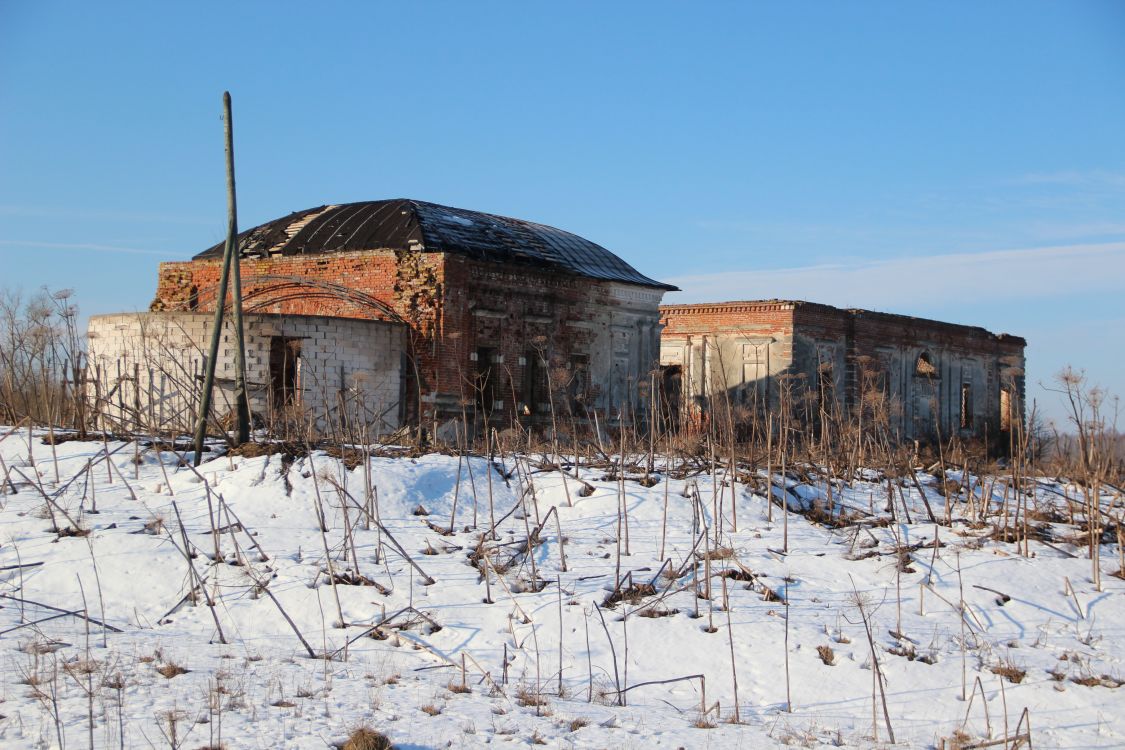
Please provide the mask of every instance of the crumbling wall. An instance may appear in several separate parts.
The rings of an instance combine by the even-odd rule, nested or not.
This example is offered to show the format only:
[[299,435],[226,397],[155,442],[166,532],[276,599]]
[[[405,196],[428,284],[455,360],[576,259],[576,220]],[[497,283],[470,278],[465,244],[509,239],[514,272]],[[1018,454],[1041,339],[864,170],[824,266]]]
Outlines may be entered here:
[[780,377],[792,371],[795,349],[792,303],[771,301],[661,306],[660,364],[664,369],[677,368],[681,374],[681,407],[697,415],[711,398],[729,399],[733,407],[760,410],[777,406]]
[[[626,284],[603,282],[541,269],[481,262],[459,256],[447,256],[445,267],[446,290],[443,342],[447,356],[437,364],[437,381],[442,387],[435,395],[437,412],[456,413],[462,400],[472,399],[474,379],[485,369],[498,379],[490,409],[493,423],[547,423],[552,402],[558,415],[573,411],[578,418],[586,420],[589,410],[597,410],[610,421],[639,419],[645,410],[641,386],[647,383],[655,367],[658,344],[658,307],[662,291]],[[490,357],[492,362],[480,362],[480,356]]]
[[[254,312],[293,315],[319,315],[344,318],[386,320],[405,315],[409,305],[397,294],[398,266],[395,252],[391,250],[372,251],[243,259],[240,264],[243,296],[247,309]],[[213,311],[221,271],[222,259],[205,259],[182,262],[160,263],[156,296],[150,306],[150,311]],[[391,311],[370,304],[371,298],[386,305]],[[349,289],[363,294],[348,294]]]
[[[490,353],[496,395],[486,407],[494,423],[533,422],[549,410],[551,390],[561,390],[561,380],[583,380],[580,406],[630,418],[644,411],[637,393],[654,368],[658,343],[658,307],[662,291],[626,284],[603,282],[530,265],[501,264],[423,250],[379,250],[242,260],[244,300],[249,309],[292,315],[316,314],[361,319],[397,318],[408,325],[404,390],[406,420],[431,424],[472,412],[480,367],[476,357],[482,349]],[[218,259],[162,264],[154,310],[187,310],[191,298],[197,310],[212,310],[220,268]],[[569,404],[554,404],[563,411]],[[387,306],[389,313],[371,302]]]
[[[246,374],[251,413],[262,421],[279,407],[277,364],[270,361],[279,341],[293,343],[301,364],[291,363],[294,391],[291,403],[322,426],[338,418],[342,402],[349,415],[360,414],[375,436],[392,431],[401,424],[400,401],[402,378],[403,326],[396,324],[315,316],[249,314],[245,316]],[[93,316],[88,327],[90,396],[103,426],[113,430],[117,425],[138,426],[162,432],[191,432],[200,395],[203,369],[213,324],[212,314],[160,312]],[[213,412],[221,418],[232,410],[235,369],[234,335],[229,320],[224,324],[217,363]]]
[[[393,250],[362,251],[243,259],[240,265],[244,304],[247,310],[299,316],[315,315],[362,320],[402,321],[409,325],[404,346],[403,420],[414,421],[418,413],[417,394],[432,387],[426,376],[436,355],[435,337],[441,329],[442,254],[407,253],[408,258]],[[161,264],[156,297],[149,309],[213,311],[221,269],[220,258]],[[189,289],[195,289],[196,303],[194,309],[186,304]]]
[[[900,439],[964,438],[1005,440],[1000,433],[1005,423],[1022,420],[1024,352],[1025,342],[1019,337],[993,334],[982,328],[861,310],[846,310],[816,303],[775,301],[662,306],[664,327],[661,339],[661,364],[666,368],[682,368],[685,406],[700,411],[707,400],[718,395],[741,407],[753,403],[776,409],[780,387],[788,381],[802,394],[805,409],[823,408],[842,417],[855,413],[868,388],[881,391],[894,435]],[[1002,390],[1011,394],[1002,398],[1012,406],[1011,420],[1001,418]]]

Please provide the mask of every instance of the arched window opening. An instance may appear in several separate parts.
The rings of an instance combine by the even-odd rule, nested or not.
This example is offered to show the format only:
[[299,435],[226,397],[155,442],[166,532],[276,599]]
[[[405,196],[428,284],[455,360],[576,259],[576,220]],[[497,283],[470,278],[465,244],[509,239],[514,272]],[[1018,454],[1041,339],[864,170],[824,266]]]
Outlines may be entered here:
[[933,378],[938,377],[938,372],[929,353],[927,352],[922,352],[917,359],[915,369],[915,376]]

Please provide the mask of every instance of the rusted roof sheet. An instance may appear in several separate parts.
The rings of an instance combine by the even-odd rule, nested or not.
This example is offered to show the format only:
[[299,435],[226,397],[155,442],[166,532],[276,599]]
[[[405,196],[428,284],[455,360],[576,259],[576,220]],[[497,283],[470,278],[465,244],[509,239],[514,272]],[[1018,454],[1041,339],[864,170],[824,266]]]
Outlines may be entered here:
[[[409,249],[465,255],[479,260],[546,267],[589,278],[627,283],[667,290],[677,288],[648,278],[605,248],[569,232],[532,222],[408,199],[395,199],[320,207],[297,212],[239,234],[239,246],[243,257],[262,257],[328,253],[372,249]],[[195,256],[199,259],[221,257],[223,250],[222,242]]]

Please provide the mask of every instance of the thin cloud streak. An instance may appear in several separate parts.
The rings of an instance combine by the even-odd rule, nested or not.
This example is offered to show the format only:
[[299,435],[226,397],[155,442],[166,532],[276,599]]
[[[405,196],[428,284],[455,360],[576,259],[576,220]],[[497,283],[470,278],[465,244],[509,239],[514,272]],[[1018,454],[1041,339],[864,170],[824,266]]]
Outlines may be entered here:
[[152,213],[89,209],[71,209],[4,204],[0,204],[0,216],[11,216],[78,220],[144,222],[209,226],[215,224],[215,221],[194,217]]
[[1013,182],[1017,184],[1034,185],[1100,186],[1119,188],[1125,187],[1125,174],[1103,170],[1064,170],[1050,173],[1031,173],[1023,175]]
[[5,246],[17,248],[21,247],[54,250],[62,250],[89,251],[103,253],[117,253],[160,256],[168,254],[160,251],[87,243],[67,243],[11,240],[0,240],[0,246]]
[[795,299],[872,309],[925,310],[981,301],[1008,301],[1055,297],[1063,293],[1125,291],[1125,242],[1100,243],[866,261],[853,264],[827,264],[791,268],[679,276],[667,280],[685,291],[668,295],[667,303],[684,303],[721,300],[778,298]]

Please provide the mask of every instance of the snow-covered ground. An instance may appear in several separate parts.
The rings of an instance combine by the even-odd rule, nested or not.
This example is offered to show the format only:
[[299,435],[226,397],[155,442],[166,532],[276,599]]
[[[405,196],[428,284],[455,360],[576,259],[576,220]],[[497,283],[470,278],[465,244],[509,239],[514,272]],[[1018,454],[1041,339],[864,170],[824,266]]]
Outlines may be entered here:
[[[795,507],[844,505],[855,521],[832,528],[768,505],[752,486],[674,464],[647,487],[631,472],[622,484],[603,465],[564,474],[541,464],[543,457],[461,460],[445,455],[340,460],[320,452],[286,461],[280,455],[212,458],[193,471],[174,454],[117,442],[64,442],[54,447],[1,427],[0,508],[0,747],[326,748],[364,724],[384,733],[402,749],[542,744],[564,748],[884,746],[934,747],[956,734],[965,744],[1029,731],[1036,747],[1119,747],[1124,745],[1125,609],[1115,544],[1102,547],[1102,591],[1092,584],[1090,562],[1065,514],[1050,516],[1076,488],[1043,481],[1028,502],[1037,532],[1025,557],[1018,543],[991,539],[992,525],[931,523],[913,481],[895,486],[897,522],[888,522],[887,482],[873,472],[845,486],[812,481],[792,486]],[[957,519],[979,512],[983,493],[1003,503],[1003,483],[972,477],[973,502],[954,502]],[[936,478],[918,474],[937,519],[946,514]],[[884,683],[886,714],[876,681],[865,616]],[[625,600],[607,605],[619,576],[632,588]],[[530,554],[525,541],[541,525]]]

